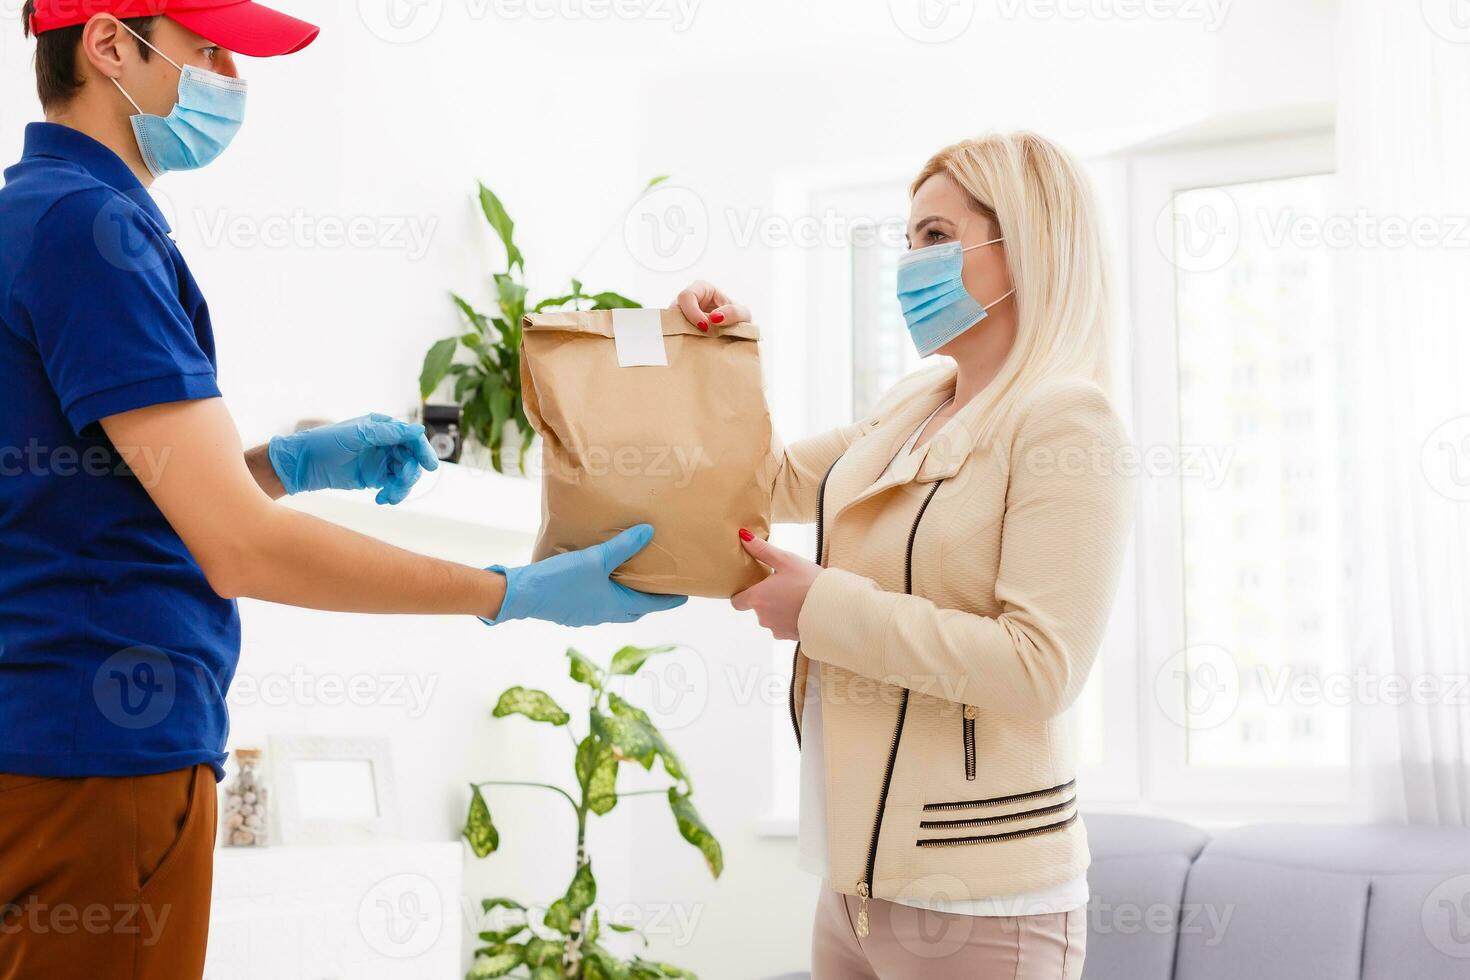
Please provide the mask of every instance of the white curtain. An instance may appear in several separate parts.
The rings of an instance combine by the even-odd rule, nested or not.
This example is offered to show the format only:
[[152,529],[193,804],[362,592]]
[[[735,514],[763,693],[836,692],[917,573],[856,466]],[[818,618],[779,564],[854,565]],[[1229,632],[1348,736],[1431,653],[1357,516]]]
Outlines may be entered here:
[[[1362,461],[1354,480],[1361,504],[1354,519],[1361,545],[1353,559],[1354,656],[1360,678],[1355,747],[1358,801],[1365,816],[1378,821],[1470,826],[1470,21],[1460,0],[1343,0],[1339,38],[1337,154],[1344,206],[1359,228],[1341,257],[1341,315],[1350,341],[1347,365],[1361,397],[1352,426]],[[1401,228],[1411,242],[1393,239]]]

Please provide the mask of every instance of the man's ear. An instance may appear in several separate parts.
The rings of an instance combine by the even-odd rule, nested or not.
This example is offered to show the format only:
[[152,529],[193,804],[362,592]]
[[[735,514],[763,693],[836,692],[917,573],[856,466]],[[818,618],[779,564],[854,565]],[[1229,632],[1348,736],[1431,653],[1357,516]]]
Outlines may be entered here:
[[127,33],[116,17],[109,14],[100,13],[93,16],[85,23],[79,48],[78,69],[82,68],[82,62],[90,65],[93,70],[105,78],[117,79],[121,73],[124,62],[124,53],[120,44],[123,35]]

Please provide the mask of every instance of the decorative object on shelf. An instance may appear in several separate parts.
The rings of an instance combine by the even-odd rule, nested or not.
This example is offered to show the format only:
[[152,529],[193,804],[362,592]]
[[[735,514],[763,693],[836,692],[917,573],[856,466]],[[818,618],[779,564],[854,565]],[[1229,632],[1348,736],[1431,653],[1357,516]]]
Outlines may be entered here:
[[269,842],[270,794],[261,770],[261,750],[257,748],[240,748],[233,753],[238,764],[238,773],[225,789],[224,811],[222,817],[224,846],[239,847],[265,847]]
[[[570,677],[590,689],[587,734],[579,739],[570,729],[571,716],[547,692],[515,686],[502,693],[492,714],[498,718],[519,714],[535,722],[566,727],[575,745],[575,794],[550,783],[491,780],[472,784],[468,815],[462,835],[481,859],[498,849],[501,841],[483,791],[489,787],[536,787],[558,794],[572,807],[577,825],[575,873],[564,895],[536,916],[521,902],[504,896],[482,900],[482,910],[497,917],[494,928],[478,933],[485,945],[478,949],[467,980],[482,980],[524,969],[534,980],[619,978],[642,980],[695,977],[684,969],[636,956],[626,960],[606,947],[598,912],[592,909],[598,891],[586,845],[588,817],[608,814],[622,798],[657,795],[665,797],[680,836],[700,850],[713,876],[718,877],[723,869],[722,850],[694,807],[689,774],[663,735],[645,712],[608,688],[617,675],[634,675],[649,657],[675,650],[674,646],[643,648],[628,646],[617,651],[606,669],[574,649],[567,649]],[[650,771],[658,760],[674,783],[664,788],[618,792],[616,784],[621,764],[635,763]],[[607,922],[612,932],[637,933],[636,927]]]
[[460,425],[461,411],[458,405],[425,404],[422,407],[422,422],[425,426],[426,436],[437,457],[442,461],[458,463],[462,452],[463,440]]
[[[460,406],[462,434],[487,449],[492,468],[505,473],[513,449],[516,470],[523,474],[533,434],[521,401],[520,347],[522,318],[526,313],[567,308],[585,310],[640,308],[640,303],[613,291],[587,292],[576,277],[570,279],[570,292],[530,303],[525,278],[524,257],[514,241],[514,223],[498,197],[482,183],[478,185],[481,210],[503,246],[506,256],[505,271],[494,273],[498,314],[485,315],[456,293],[450,296],[470,328],[463,334],[438,341],[426,353],[420,376],[420,396],[426,401],[446,378],[454,378],[452,398]],[[654,177],[638,194],[638,198],[668,178]],[[462,347],[474,360],[456,363],[454,358]]]
[[389,739],[375,736],[273,736],[270,740],[282,843],[292,845],[359,844],[399,839],[400,819]]

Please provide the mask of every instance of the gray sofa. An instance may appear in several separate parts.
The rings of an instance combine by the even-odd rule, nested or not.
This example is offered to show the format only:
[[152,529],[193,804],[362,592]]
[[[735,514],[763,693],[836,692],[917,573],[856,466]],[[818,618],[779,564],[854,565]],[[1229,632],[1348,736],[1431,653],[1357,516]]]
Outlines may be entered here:
[[1085,817],[1093,859],[1090,871],[1089,938],[1083,980],[1470,980],[1470,830],[1443,828],[1304,825],[1251,825],[1211,835],[1187,824],[1147,817],[1096,814]]
[[[1470,829],[1309,825],[1251,825],[1212,835],[1185,823],[1141,816],[1085,814],[1091,852],[1088,946],[1082,980],[1470,980]],[[799,980],[808,974],[793,974],[778,980]]]

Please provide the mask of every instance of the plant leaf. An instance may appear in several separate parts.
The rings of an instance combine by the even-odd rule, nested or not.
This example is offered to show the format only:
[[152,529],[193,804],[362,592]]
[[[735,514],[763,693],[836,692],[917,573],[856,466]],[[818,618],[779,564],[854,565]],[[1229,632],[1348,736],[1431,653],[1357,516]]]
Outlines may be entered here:
[[492,820],[490,812],[479,787],[472,787],[472,795],[465,825],[462,834],[469,844],[477,857],[483,859],[499,847],[499,833]]
[[521,319],[524,314],[527,287],[515,281],[509,274],[496,274],[495,278],[500,309],[506,322],[512,329],[505,331],[506,340],[511,341],[514,330],[518,329]]
[[479,407],[474,416],[479,420],[479,428],[474,431],[481,445],[490,450],[490,463],[496,472],[505,472],[501,469],[500,456],[501,426],[495,425],[494,414],[495,393],[504,387],[504,382],[496,376],[486,376],[484,385],[479,386],[479,397],[476,403]]
[[681,794],[674,786],[668,790],[668,799],[680,833],[683,838],[700,849],[713,876],[718,878],[723,869],[723,859],[721,847],[702,820],[694,806],[688,794]]
[[506,909],[508,914],[491,918],[500,920],[486,924],[503,926],[503,928],[490,928],[478,933],[480,940],[493,945],[505,944],[529,928],[525,907],[510,898],[493,898],[481,900],[482,914],[488,915],[498,909]]
[[478,396],[461,403],[461,416],[462,428],[467,435],[472,437],[483,445],[482,430],[483,421],[488,415],[488,410],[484,408],[483,401]]
[[608,691],[608,698],[609,708],[618,718],[640,724],[652,734],[654,727],[650,718],[643,710],[632,704],[614,692]]
[[488,321],[484,314],[480,313],[469,303],[456,293],[450,292],[451,298],[465,318],[478,333],[483,334],[490,330]]
[[593,294],[589,298],[594,301],[591,310],[632,309],[641,308],[641,304],[635,300],[611,291],[605,291]]
[[618,767],[617,759],[610,748],[596,737],[589,735],[578,746],[575,764],[576,772],[589,810],[601,816],[612,810],[617,803],[616,782]]
[[629,966],[599,947],[593,947],[585,950],[584,973],[586,980],[630,980],[631,974]]
[[474,392],[483,381],[485,377],[477,371],[467,371],[462,373],[456,382],[454,389],[454,398],[456,402],[462,403],[468,400],[472,400],[475,396],[471,394],[470,399],[466,399],[466,394]]
[[482,912],[488,913],[496,908],[502,907],[514,910],[526,911],[526,907],[517,901],[503,897],[490,898],[484,899],[481,901]]
[[654,729],[655,743],[655,750],[664,765],[665,770],[671,778],[683,781],[688,788],[690,781],[680,759],[666,739],[661,731]]
[[425,355],[420,376],[420,386],[421,398],[427,399],[442,381],[447,373],[459,341],[455,338],[446,338],[435,343]]
[[520,446],[518,463],[520,472],[525,475],[526,469],[526,457],[533,445],[534,429],[526,415],[522,398],[516,398],[514,417],[522,438]]
[[654,742],[648,727],[635,718],[628,718],[605,714],[594,708],[590,714],[591,728],[594,735],[609,746],[619,759],[637,761],[647,769],[651,768],[655,755]]
[[610,691],[608,695],[610,709],[615,715],[629,723],[643,726],[652,742],[654,753],[663,760],[665,769],[673,779],[688,781],[681,762],[661,731],[654,725],[647,713]]
[[618,650],[613,656],[609,671],[613,674],[630,675],[636,673],[650,656],[661,653],[670,652],[677,649],[677,645],[662,645],[654,647],[644,647],[626,646]]
[[572,914],[564,898],[557,898],[547,909],[542,920],[546,927],[562,934],[568,934],[571,928]]
[[660,175],[652,178],[643,189],[644,193],[661,183],[669,179],[669,175]]
[[503,976],[522,964],[524,955],[523,947],[512,945],[493,946],[489,952],[477,955],[467,976],[467,980],[484,980]]
[[562,975],[560,970],[554,966],[546,965],[534,968],[530,976],[530,980],[562,980]]
[[568,648],[566,654],[570,662],[569,673],[574,680],[592,687],[600,687],[605,679],[602,670],[596,663],[574,648]]
[[479,201],[487,221],[495,231],[505,249],[508,269],[518,266],[524,271],[523,255],[513,241],[514,223],[498,197],[481,182],[479,186]]
[[499,718],[514,714],[521,714],[535,721],[548,723],[559,726],[567,724],[571,716],[557,704],[554,699],[543,691],[516,686],[502,693],[493,711],[493,716]]
[[524,962],[535,969],[544,966],[559,966],[565,951],[565,943],[549,940],[536,936],[525,943]]
[[570,914],[577,915],[589,908],[595,900],[597,891],[596,882],[591,869],[590,861],[586,861],[579,867],[564,897]]
[[505,423],[509,421],[511,415],[513,395],[509,389],[503,386],[499,386],[492,391],[490,399],[491,424],[499,442],[503,435]]
[[561,307],[577,298],[577,294],[565,294],[565,295],[550,297],[543,299],[535,304],[532,309],[532,312],[541,312],[549,308],[557,307]]
[[646,960],[636,957],[632,963],[633,975],[640,980],[665,980],[665,978],[678,978],[678,980],[698,980],[695,974],[671,964]]

